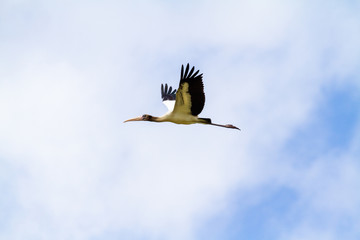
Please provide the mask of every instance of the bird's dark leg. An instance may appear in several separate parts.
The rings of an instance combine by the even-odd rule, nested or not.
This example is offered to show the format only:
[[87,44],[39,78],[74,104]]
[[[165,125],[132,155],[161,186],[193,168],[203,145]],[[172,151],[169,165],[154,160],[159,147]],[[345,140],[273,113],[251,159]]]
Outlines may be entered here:
[[230,128],[240,130],[242,130],[233,125],[229,124],[224,125],[212,123],[208,123],[211,125],[221,127]]
[[241,130],[235,126],[234,126],[230,124],[223,125],[219,124],[212,123],[211,119],[209,118],[197,118],[201,121],[199,123],[207,124],[215,126],[229,128],[236,129]]

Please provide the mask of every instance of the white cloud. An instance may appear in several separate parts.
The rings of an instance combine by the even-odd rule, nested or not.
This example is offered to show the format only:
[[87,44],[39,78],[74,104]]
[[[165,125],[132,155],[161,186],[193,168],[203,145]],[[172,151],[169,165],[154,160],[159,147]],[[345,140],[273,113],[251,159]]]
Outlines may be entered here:
[[[76,3],[38,2],[29,8],[21,2],[16,5],[4,4],[8,11],[1,26],[7,34],[0,43],[6,54],[0,57],[0,63],[6,67],[1,70],[0,93],[0,145],[2,164],[16,171],[1,182],[10,189],[14,204],[6,228],[1,230],[0,236],[7,239],[87,239],[108,233],[127,234],[134,238],[192,239],[204,220],[225,210],[231,194],[238,191],[240,196],[250,188],[261,189],[268,180],[275,184],[290,186],[300,194],[299,201],[309,205],[305,210],[314,209],[336,216],[345,212],[355,220],[351,212],[358,212],[359,196],[348,198],[358,186],[353,151],[344,152],[340,160],[321,157],[308,169],[301,171],[277,158],[283,145],[296,128],[310,119],[324,86],[349,79],[345,84],[357,83],[350,78],[358,74],[356,63],[359,55],[356,5],[353,9],[333,2],[329,5],[318,6],[310,3],[293,5],[276,2],[205,2],[181,4],[157,2],[140,4],[108,1],[104,3]],[[244,130],[237,132],[203,126],[178,126],[170,124],[122,124],[123,120],[136,114],[148,113],[159,114],[166,111],[160,104],[159,85],[166,81],[173,86],[177,86],[179,65],[188,61],[198,65],[204,73],[207,102],[203,115],[213,118],[214,122],[234,123]],[[336,234],[328,229],[311,228],[307,223],[310,216],[284,234],[293,240],[297,236],[314,236],[335,239]],[[331,222],[328,226],[332,227],[338,224]],[[19,13],[16,18],[10,13]]]

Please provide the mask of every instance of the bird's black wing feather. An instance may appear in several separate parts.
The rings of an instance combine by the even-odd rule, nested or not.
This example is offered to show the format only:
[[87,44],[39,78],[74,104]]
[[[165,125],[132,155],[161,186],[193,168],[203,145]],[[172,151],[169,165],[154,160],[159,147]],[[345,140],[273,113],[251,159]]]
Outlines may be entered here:
[[203,84],[202,77],[203,73],[198,75],[199,70],[194,73],[194,68],[193,66],[189,73],[189,64],[187,64],[186,68],[184,73],[184,67],[182,64],[181,72],[181,76],[178,90],[177,95],[178,95],[177,100],[175,104],[175,110],[178,106],[179,109],[182,108],[185,110],[185,106],[190,107],[191,114],[195,116],[201,113],[204,107],[205,101],[205,97]]
[[162,83],[161,88],[161,95],[162,101],[169,100],[175,100],[176,98],[176,89],[172,90],[172,89],[171,85],[168,90],[168,86],[166,83],[164,88],[164,86]]

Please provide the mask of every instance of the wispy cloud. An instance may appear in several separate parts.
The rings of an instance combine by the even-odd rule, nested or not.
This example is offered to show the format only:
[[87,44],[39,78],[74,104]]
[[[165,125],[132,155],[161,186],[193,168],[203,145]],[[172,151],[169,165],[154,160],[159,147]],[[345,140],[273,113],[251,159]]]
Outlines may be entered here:
[[[315,139],[326,139],[333,125],[328,124],[320,131],[310,129],[328,121],[320,116],[327,111],[338,111],[325,104],[338,87],[354,96],[341,101],[356,113],[358,104],[360,46],[359,4],[350,2],[292,3],[256,1],[226,2],[204,1],[175,3],[159,1],[131,3],[108,1],[102,3],[74,2],[2,2],[0,22],[1,35],[0,78],[0,161],[1,167],[0,190],[3,197],[0,201],[0,239],[116,239],[120,238],[141,239],[250,239],[338,239],[340,235],[353,240],[358,236],[360,195],[356,193],[360,181],[358,174],[360,167],[356,160],[359,152],[359,114],[350,114],[353,133],[345,135],[346,143],[324,144],[316,154],[301,154],[300,146],[318,148]],[[160,102],[160,83],[178,84],[180,65],[189,62],[203,71],[207,102],[202,115],[216,122],[232,123],[242,128],[241,133],[204,126],[179,126],[171,124],[122,124],[123,119],[144,113],[159,115],[166,111]],[[342,116],[329,114],[335,123]]]

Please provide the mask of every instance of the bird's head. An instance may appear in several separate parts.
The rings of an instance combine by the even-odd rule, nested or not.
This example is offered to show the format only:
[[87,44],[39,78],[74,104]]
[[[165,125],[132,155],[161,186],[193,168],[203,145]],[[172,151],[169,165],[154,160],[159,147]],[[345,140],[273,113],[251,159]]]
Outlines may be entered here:
[[139,117],[134,118],[126,120],[126,121],[123,122],[126,123],[124,122],[134,121],[154,121],[155,119],[156,118],[152,116],[147,114],[145,114]]

